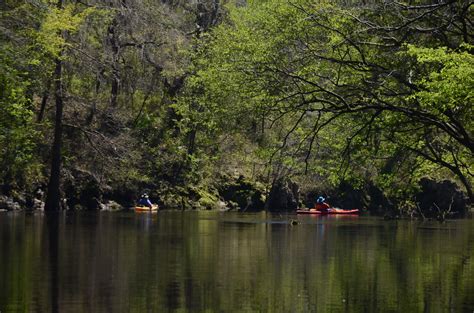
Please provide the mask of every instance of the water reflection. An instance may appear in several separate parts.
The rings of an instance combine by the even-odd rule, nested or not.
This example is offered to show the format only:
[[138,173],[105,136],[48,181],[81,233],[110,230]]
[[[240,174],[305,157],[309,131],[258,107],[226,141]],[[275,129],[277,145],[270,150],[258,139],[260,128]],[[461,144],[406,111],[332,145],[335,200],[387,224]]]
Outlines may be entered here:
[[[364,218],[273,216],[265,214],[241,214],[206,212],[160,212],[156,214],[112,213],[60,215],[55,218],[40,215],[0,214],[0,312],[7,312],[305,312],[327,311],[348,312],[424,311],[428,312],[469,311],[474,309],[474,220],[463,220],[444,224],[386,221]],[[292,227],[287,221],[297,218],[300,223]]]
[[58,276],[59,272],[58,262],[59,244],[59,226],[61,215],[58,213],[47,213],[45,219],[47,227],[47,235],[49,246],[48,245],[49,257],[49,270],[50,282],[51,306],[51,312],[55,313],[59,312],[59,280]]

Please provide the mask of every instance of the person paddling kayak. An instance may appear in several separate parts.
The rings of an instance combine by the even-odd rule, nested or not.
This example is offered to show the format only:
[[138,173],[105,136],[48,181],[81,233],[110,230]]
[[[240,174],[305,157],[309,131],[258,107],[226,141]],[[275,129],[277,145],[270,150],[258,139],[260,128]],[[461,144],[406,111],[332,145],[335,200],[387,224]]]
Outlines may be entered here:
[[138,204],[142,206],[146,206],[152,209],[152,205],[153,206],[150,200],[148,195],[145,192],[140,198],[138,202]]
[[316,210],[321,211],[327,211],[330,207],[330,205],[329,204],[325,202],[325,198],[323,196],[319,196],[316,201],[315,208]]

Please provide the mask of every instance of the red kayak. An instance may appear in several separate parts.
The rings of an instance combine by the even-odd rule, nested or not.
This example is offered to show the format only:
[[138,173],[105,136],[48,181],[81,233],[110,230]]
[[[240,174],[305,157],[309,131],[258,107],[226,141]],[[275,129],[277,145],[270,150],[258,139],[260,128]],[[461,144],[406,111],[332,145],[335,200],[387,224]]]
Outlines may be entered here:
[[354,215],[355,214],[359,214],[359,210],[357,209],[350,210],[346,210],[335,208],[330,208],[328,209],[323,211],[314,209],[299,209],[297,210],[297,214],[317,214],[321,215],[334,214],[350,214]]

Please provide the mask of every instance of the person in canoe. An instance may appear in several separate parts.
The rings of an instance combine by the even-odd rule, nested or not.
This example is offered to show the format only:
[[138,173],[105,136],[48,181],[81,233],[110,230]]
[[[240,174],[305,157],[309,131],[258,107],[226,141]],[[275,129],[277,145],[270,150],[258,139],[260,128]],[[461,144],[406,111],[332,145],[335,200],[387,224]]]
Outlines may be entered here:
[[330,207],[330,205],[324,201],[326,200],[323,196],[319,196],[316,201],[315,208],[318,211],[327,211]]
[[145,206],[149,208],[151,210],[153,206],[150,200],[148,195],[145,193],[143,194],[142,194],[138,202],[139,205],[141,206]]

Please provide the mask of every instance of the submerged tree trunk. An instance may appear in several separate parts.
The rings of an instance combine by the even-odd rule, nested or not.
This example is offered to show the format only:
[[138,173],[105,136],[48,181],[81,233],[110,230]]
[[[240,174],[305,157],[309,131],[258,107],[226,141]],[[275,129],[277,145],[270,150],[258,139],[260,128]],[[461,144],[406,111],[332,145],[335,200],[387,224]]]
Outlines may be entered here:
[[63,97],[62,74],[62,62],[60,57],[55,61],[56,65],[54,74],[55,78],[55,99],[56,109],[54,133],[54,139],[52,147],[51,169],[45,205],[45,211],[59,211],[61,207],[60,202],[60,186],[61,164],[61,154],[62,132]]

